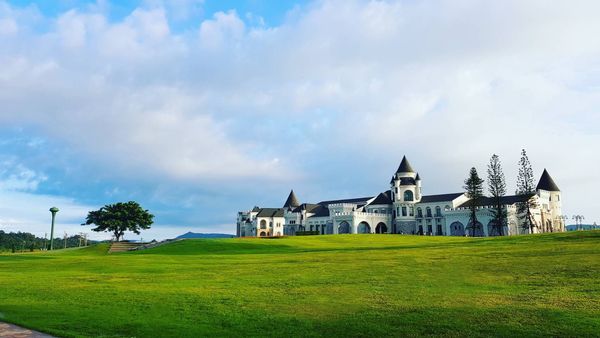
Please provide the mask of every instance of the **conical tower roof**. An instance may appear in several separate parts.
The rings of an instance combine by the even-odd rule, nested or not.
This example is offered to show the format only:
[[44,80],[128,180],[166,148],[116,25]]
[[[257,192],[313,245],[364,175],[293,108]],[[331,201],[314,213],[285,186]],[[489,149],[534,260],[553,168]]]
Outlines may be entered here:
[[560,190],[554,181],[549,174],[545,168],[536,188],[536,190],[541,190],[559,192]]
[[417,173],[415,180],[417,181],[421,180],[419,173]]
[[300,206],[300,204],[293,190],[292,189],[283,207],[286,208],[290,207],[294,208]]
[[396,173],[414,173],[414,171],[410,164],[406,158],[406,156],[403,156],[403,158],[398,168]]

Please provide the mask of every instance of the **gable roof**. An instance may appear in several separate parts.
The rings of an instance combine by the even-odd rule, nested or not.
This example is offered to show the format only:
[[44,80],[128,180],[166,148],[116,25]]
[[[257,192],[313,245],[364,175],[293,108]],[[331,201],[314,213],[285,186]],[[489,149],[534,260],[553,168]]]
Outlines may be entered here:
[[403,158],[396,172],[397,173],[414,173],[414,171],[410,164],[406,158],[406,156],[403,156]]
[[330,216],[330,214],[329,210],[326,206],[322,205],[317,205],[317,207],[315,208],[310,212],[315,214],[309,217],[309,218],[316,217],[326,217]]
[[256,217],[283,217],[284,215],[284,209],[282,208],[261,208]]
[[374,197],[369,197],[356,198],[348,199],[332,200],[326,201],[322,201],[317,204],[319,204],[328,206],[328,205],[332,204],[345,203],[358,204],[358,205],[362,204],[366,204],[368,200],[372,199]]
[[560,190],[552,178],[549,174],[545,168],[536,188],[536,190],[543,190],[548,191],[559,192]]
[[437,202],[452,201],[457,198],[464,194],[465,193],[449,193],[451,194],[446,194],[432,195],[422,196],[420,202],[418,203],[430,203]]
[[390,190],[389,189],[388,191],[380,193],[369,205],[388,205],[392,204],[392,202],[390,194],[391,194]]
[[304,210],[308,212],[313,212],[311,211],[319,206],[318,204],[314,204],[304,203],[299,206],[293,209],[292,212],[300,212]]
[[293,190],[292,189],[286,201],[283,206],[283,208],[287,208],[292,207],[292,208],[300,206],[300,204]]

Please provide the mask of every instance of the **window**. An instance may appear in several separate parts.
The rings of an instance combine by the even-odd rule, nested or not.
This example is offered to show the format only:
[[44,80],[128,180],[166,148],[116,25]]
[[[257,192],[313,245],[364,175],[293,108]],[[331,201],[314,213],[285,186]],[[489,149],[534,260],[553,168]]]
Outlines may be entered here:
[[432,208],[428,207],[426,209],[426,217],[432,217],[431,209]]
[[412,206],[410,206],[409,210],[409,214],[410,216],[414,216],[414,207]]
[[423,217],[422,210],[419,206],[417,209],[417,217]]
[[406,206],[403,206],[402,209],[402,216],[407,216],[407,210]]
[[441,212],[441,208],[438,206],[436,206],[436,217],[440,217],[442,216]]
[[412,201],[414,200],[413,196],[413,192],[409,190],[408,190],[404,192],[404,200],[407,201]]

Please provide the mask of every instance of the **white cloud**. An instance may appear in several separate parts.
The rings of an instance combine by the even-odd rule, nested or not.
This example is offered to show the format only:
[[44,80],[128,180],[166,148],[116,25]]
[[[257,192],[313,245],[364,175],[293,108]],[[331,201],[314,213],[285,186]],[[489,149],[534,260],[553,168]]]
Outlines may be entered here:
[[8,159],[0,162],[0,191],[4,190],[7,191],[34,191],[38,189],[39,184],[47,180],[47,176],[42,173],[37,172],[28,168],[22,164],[18,163],[13,159]]
[[[600,145],[598,106],[600,102],[600,46],[596,41],[600,33],[600,3],[593,1],[556,2],[532,1],[479,2],[475,1],[321,1],[296,9],[281,26],[270,28],[245,24],[235,11],[220,12],[198,24],[195,34],[174,32],[169,26],[173,11],[165,2],[151,2],[118,22],[109,22],[102,12],[68,12],[59,17],[48,34],[23,33],[33,16],[18,15],[4,3],[2,20],[12,20],[18,29],[10,32],[32,48],[26,49],[12,37],[0,41],[0,100],[3,105],[0,123],[39,125],[50,137],[60,138],[118,174],[169,178],[184,181],[242,178],[297,179],[298,162],[327,161],[327,154],[345,152],[348,163],[338,164],[347,169],[364,154],[378,154],[377,158],[400,158],[403,153],[412,154],[438,193],[459,188],[469,166],[483,166],[493,152],[502,155],[508,175],[522,147],[527,148],[537,172],[547,166],[565,193],[565,207],[598,216],[597,205],[586,197],[600,188],[600,183],[587,168],[600,165],[592,150]],[[182,1],[182,8],[195,8],[198,2]]]

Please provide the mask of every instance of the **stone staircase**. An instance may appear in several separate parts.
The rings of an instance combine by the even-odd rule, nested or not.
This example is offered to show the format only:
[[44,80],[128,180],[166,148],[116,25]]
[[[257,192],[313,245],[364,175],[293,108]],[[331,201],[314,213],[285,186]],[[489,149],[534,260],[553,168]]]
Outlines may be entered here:
[[112,243],[109,249],[108,253],[123,252],[133,250],[147,243],[135,243],[129,242],[123,241],[125,242],[112,242]]

